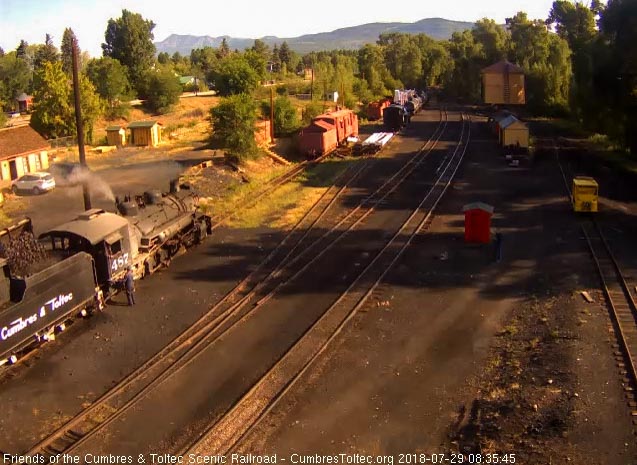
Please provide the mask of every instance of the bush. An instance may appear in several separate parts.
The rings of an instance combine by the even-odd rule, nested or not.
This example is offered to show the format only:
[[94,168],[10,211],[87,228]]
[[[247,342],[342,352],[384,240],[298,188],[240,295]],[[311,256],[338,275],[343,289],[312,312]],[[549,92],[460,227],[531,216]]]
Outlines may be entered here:
[[[298,130],[300,123],[297,110],[292,104],[289,98],[285,97],[278,97],[274,102],[274,128],[275,136],[288,135]],[[267,101],[262,103],[262,113],[265,118],[270,118],[270,105]]]
[[0,111],[0,128],[3,128],[5,125],[7,121],[7,117],[5,113],[2,111]]
[[222,99],[216,107],[210,109],[210,120],[213,130],[212,137],[213,141],[218,142],[228,149],[229,158],[241,161],[254,157],[258,152],[254,135],[257,116],[257,109],[253,98],[247,94],[238,94]]
[[305,108],[303,114],[303,123],[307,125],[311,122],[313,118],[323,113],[323,105],[318,102],[310,102]]
[[144,82],[144,92],[146,99],[146,104],[147,108],[156,113],[165,113],[169,111],[172,106],[178,102],[181,94],[182,88],[177,77],[170,70],[162,70],[160,71],[150,71],[145,75]]
[[111,106],[106,105],[105,115],[106,120],[111,120],[124,119],[129,120],[131,107],[129,104],[122,103]]

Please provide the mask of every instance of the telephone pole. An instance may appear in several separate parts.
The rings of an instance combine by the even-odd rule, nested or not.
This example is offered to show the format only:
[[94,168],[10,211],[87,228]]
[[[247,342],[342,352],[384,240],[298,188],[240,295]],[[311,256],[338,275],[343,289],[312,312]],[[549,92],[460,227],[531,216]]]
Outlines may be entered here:
[[271,87],[270,100],[270,134],[271,142],[274,142],[274,133],[275,135],[274,128],[274,91],[273,87]]
[[[74,95],[75,112],[77,136],[79,155],[79,160],[81,165],[86,168],[86,162],[84,140],[83,122],[81,116],[81,108],[80,103],[81,99],[79,85],[79,78],[78,49],[77,38],[72,38],[72,47],[73,51],[72,56],[72,68]],[[87,181],[85,180],[82,185],[85,211],[91,209],[91,201]]]

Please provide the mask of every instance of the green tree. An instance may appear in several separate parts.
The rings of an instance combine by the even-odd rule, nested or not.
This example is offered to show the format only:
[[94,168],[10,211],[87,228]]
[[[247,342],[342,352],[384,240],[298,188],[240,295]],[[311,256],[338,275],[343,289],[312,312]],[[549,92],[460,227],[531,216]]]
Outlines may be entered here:
[[607,47],[605,55],[605,61],[600,67],[599,78],[595,89],[600,89],[608,98],[608,105],[611,109],[613,115],[612,122],[623,130],[622,138],[633,155],[637,154],[637,49],[635,45],[637,41],[637,30],[635,18],[637,18],[637,2],[629,0],[609,0],[606,8],[602,13],[600,21],[601,31]]
[[[296,109],[289,98],[283,96],[275,99],[274,102],[274,131],[276,136],[288,135],[299,129],[300,125],[300,121],[298,113]],[[270,117],[270,101],[265,101],[262,105],[262,115],[266,118]]]
[[221,96],[226,96],[234,94],[240,94],[249,93],[256,89],[259,83],[259,76],[246,59],[238,54],[232,54],[221,60],[210,73],[208,77],[214,84],[217,91]]
[[450,73],[449,81],[446,86],[448,91],[451,95],[472,101],[478,101],[480,98],[480,89],[481,83],[480,79],[481,61],[483,54],[483,50],[482,45],[476,42],[473,34],[466,30],[461,33],[457,32],[453,34],[449,44],[449,50],[450,56],[453,62],[453,69]]
[[319,115],[323,113],[323,107],[321,103],[314,101],[308,103],[305,107],[303,112],[303,116],[302,120],[305,125],[309,124],[312,120],[314,118]]
[[271,53],[270,49],[266,43],[259,39],[255,39],[254,43],[250,50],[251,50],[261,57],[262,57],[265,62],[269,59]]
[[88,62],[86,70],[86,74],[95,87],[96,90],[100,97],[107,101],[110,107],[116,106],[121,101],[129,96],[130,86],[125,67],[119,63],[119,61],[110,57],[104,57],[97,59],[93,59]]
[[17,58],[25,59],[26,57],[28,44],[25,40],[21,40],[16,50],[16,54]]
[[[74,102],[73,91],[71,81],[64,72],[60,62],[44,62],[42,68],[37,72],[34,82],[35,89],[34,94],[34,106],[30,124],[37,131],[46,137],[62,137],[76,134]],[[80,75],[81,108],[85,134],[89,143],[92,139],[94,123],[102,112],[102,105],[91,83],[86,76]]]
[[567,111],[568,107],[570,86],[572,77],[571,54],[568,43],[557,35],[548,31],[545,22],[538,20],[529,20],[526,13],[520,12],[512,18],[507,18],[506,22],[511,34],[511,54],[514,60],[527,72],[526,79],[527,103],[533,110],[542,112],[551,111]]
[[267,73],[266,67],[267,63],[263,55],[251,49],[244,51],[243,56],[252,69],[256,72],[260,80],[265,80]]
[[0,58],[4,57],[5,56],[5,52],[3,48],[1,46],[0,49]]
[[51,35],[47,33],[45,37],[45,42],[43,45],[39,45],[34,57],[34,65],[35,69],[41,68],[46,61],[52,63],[59,60],[59,54],[57,49],[53,43]]
[[191,51],[190,60],[192,65],[198,67],[204,75],[208,75],[215,67],[218,64],[219,60],[217,56],[216,51],[213,47],[207,46],[201,49],[194,49]]
[[225,37],[224,37],[219,48],[218,53],[219,58],[224,58],[230,55],[231,52],[229,46]]
[[249,94],[239,94],[223,98],[218,105],[210,109],[210,119],[213,130],[212,138],[227,148],[230,156],[242,161],[252,157],[258,152],[254,136],[257,116],[257,108],[254,100]]
[[482,49],[482,59],[485,66],[498,62],[506,58],[509,45],[509,36],[504,28],[491,19],[484,18],[476,22],[475,26],[471,31],[474,38],[475,42],[480,44]]
[[15,108],[15,98],[24,92],[28,92],[31,84],[32,74],[25,60],[17,57],[16,51],[0,57],[0,98],[4,103],[5,110],[11,110]]
[[[66,28],[64,31],[61,44],[61,57],[62,65],[64,72],[71,76],[72,73],[72,67],[73,45],[73,41],[76,40],[76,36],[71,28]],[[79,49],[78,51],[78,57],[80,56]]]
[[123,9],[121,18],[109,19],[105,35],[105,41],[102,45],[103,55],[117,60],[128,69],[129,78],[133,86],[138,90],[143,86],[143,77],[153,64],[155,59],[155,47],[153,43],[154,36],[153,31],[155,25],[151,20],[146,20],[139,14]]
[[170,61],[170,55],[166,52],[160,52],[157,57],[157,61],[161,64],[164,65],[169,63]]
[[[590,128],[590,124],[600,112],[600,102],[593,90],[594,56],[598,33],[596,29],[595,11],[583,4],[578,2],[573,3],[565,0],[556,0],[553,5],[546,23],[555,26],[558,36],[567,41],[572,52],[573,82],[571,92],[571,107],[580,122],[585,122]],[[598,9],[594,4],[593,8]]]
[[370,91],[375,97],[381,97],[390,93],[394,89],[386,89],[385,82],[390,75],[385,63],[383,49],[377,45],[368,44],[359,49],[358,57],[358,65],[361,77],[366,80]]
[[160,71],[149,70],[146,74],[144,81],[144,95],[146,99],[146,106],[152,111],[158,113],[166,113],[172,106],[178,102],[182,91],[182,88],[178,78],[168,69],[158,70]]

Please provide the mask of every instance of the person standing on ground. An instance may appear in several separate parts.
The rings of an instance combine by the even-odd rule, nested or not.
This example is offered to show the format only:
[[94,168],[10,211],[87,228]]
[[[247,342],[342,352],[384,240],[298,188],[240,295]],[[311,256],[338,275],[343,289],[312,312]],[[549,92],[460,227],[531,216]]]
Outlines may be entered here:
[[129,266],[126,273],[124,280],[125,289],[127,295],[128,305],[131,306],[135,305],[135,301],[134,294],[135,290],[134,285],[134,278],[132,268],[133,267]]
[[496,263],[500,262],[502,258],[502,240],[503,238],[501,233],[497,232],[495,236],[495,259]]

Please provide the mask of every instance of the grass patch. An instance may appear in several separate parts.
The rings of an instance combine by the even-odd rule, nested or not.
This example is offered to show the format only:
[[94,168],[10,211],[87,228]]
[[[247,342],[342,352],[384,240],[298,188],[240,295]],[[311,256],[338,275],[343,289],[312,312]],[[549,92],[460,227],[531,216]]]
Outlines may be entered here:
[[329,187],[337,177],[356,160],[350,159],[339,160],[335,159],[320,164],[300,175],[293,181],[286,183],[271,194],[261,199],[254,205],[246,209],[239,209],[240,205],[250,197],[262,191],[268,181],[279,175],[289,168],[271,170],[261,177],[251,177],[251,183],[236,185],[228,189],[227,195],[223,195],[206,203],[204,208],[213,212],[214,216],[221,218],[232,212],[233,216],[226,223],[229,227],[238,228],[253,228],[266,226],[276,228],[287,229],[293,227]]

